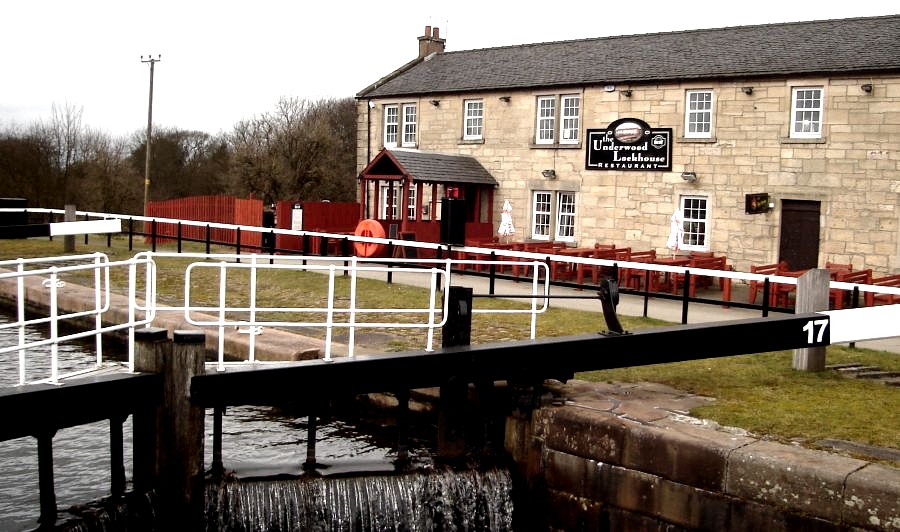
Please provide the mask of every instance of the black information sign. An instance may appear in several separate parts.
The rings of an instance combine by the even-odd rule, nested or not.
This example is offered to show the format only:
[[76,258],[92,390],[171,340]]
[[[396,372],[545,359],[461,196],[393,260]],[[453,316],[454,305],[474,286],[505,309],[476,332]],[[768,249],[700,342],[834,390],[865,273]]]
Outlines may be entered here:
[[605,129],[587,129],[586,169],[591,170],[672,171],[672,128],[652,128],[643,121],[632,118],[624,118],[613,122]]

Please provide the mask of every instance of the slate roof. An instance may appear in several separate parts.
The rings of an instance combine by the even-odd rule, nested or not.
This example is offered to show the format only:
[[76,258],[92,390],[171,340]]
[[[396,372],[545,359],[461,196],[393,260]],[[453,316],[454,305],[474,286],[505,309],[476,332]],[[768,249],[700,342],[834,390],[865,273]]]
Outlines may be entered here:
[[530,88],[670,81],[674,80],[747,78],[790,75],[863,74],[900,70],[900,15],[732,27],[542,43],[443,53],[413,62],[360,92],[357,97],[362,98]]
[[365,176],[376,176],[407,175],[414,181],[446,183],[472,183],[493,186],[498,186],[497,182],[489,172],[473,157],[462,155],[451,155],[413,150],[395,150],[383,149],[360,175]]

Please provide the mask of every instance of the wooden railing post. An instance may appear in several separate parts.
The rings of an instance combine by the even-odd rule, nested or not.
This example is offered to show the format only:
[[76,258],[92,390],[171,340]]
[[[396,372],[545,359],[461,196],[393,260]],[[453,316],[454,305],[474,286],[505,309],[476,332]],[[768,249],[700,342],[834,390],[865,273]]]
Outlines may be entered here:
[[[797,282],[797,291],[795,313],[807,313],[828,310],[829,304],[829,295],[830,273],[828,269],[812,269],[802,275]],[[806,348],[793,349],[792,369],[806,371],[821,371],[825,369],[826,347],[810,347]]]
[[163,507],[171,511],[169,523],[191,530],[202,530],[204,518],[204,433],[205,412],[203,408],[192,405],[190,399],[190,385],[192,377],[205,373],[205,333],[200,331],[174,330],[172,354],[163,364],[164,394],[161,432],[164,438],[160,452],[161,494],[165,503]]
[[[65,207],[64,221],[68,222],[72,222],[76,221],[76,206],[68,203]],[[75,251],[75,235],[64,235],[64,253],[70,253]]]
[[[133,483],[136,491],[148,491],[157,487],[160,473],[158,455],[161,444],[159,440],[161,427],[160,408],[156,407],[133,412]],[[172,344],[168,337],[167,329],[162,328],[137,328],[135,332],[135,371],[140,372],[162,374],[164,361],[171,358]]]

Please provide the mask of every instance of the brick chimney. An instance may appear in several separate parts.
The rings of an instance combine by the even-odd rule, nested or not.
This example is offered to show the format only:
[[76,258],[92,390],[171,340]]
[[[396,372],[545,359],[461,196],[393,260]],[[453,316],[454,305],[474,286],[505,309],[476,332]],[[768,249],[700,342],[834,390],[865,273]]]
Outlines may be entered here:
[[421,37],[418,37],[419,45],[419,53],[418,57],[421,59],[433,53],[443,53],[445,46],[445,39],[441,39],[439,36],[439,27],[434,27],[432,32],[432,26],[425,26],[425,35]]

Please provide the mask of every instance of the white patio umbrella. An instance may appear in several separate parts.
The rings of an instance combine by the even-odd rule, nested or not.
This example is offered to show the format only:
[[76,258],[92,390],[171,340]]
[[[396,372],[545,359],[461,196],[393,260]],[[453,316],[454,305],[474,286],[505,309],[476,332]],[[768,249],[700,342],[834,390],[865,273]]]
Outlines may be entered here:
[[505,237],[508,242],[510,236],[515,233],[515,228],[513,224],[511,212],[512,212],[512,208],[508,198],[504,203],[501,214],[501,222],[498,230],[498,234]]
[[673,213],[670,219],[670,231],[666,245],[666,247],[673,250],[673,258],[679,249],[683,245],[684,227],[683,216],[677,208]]

